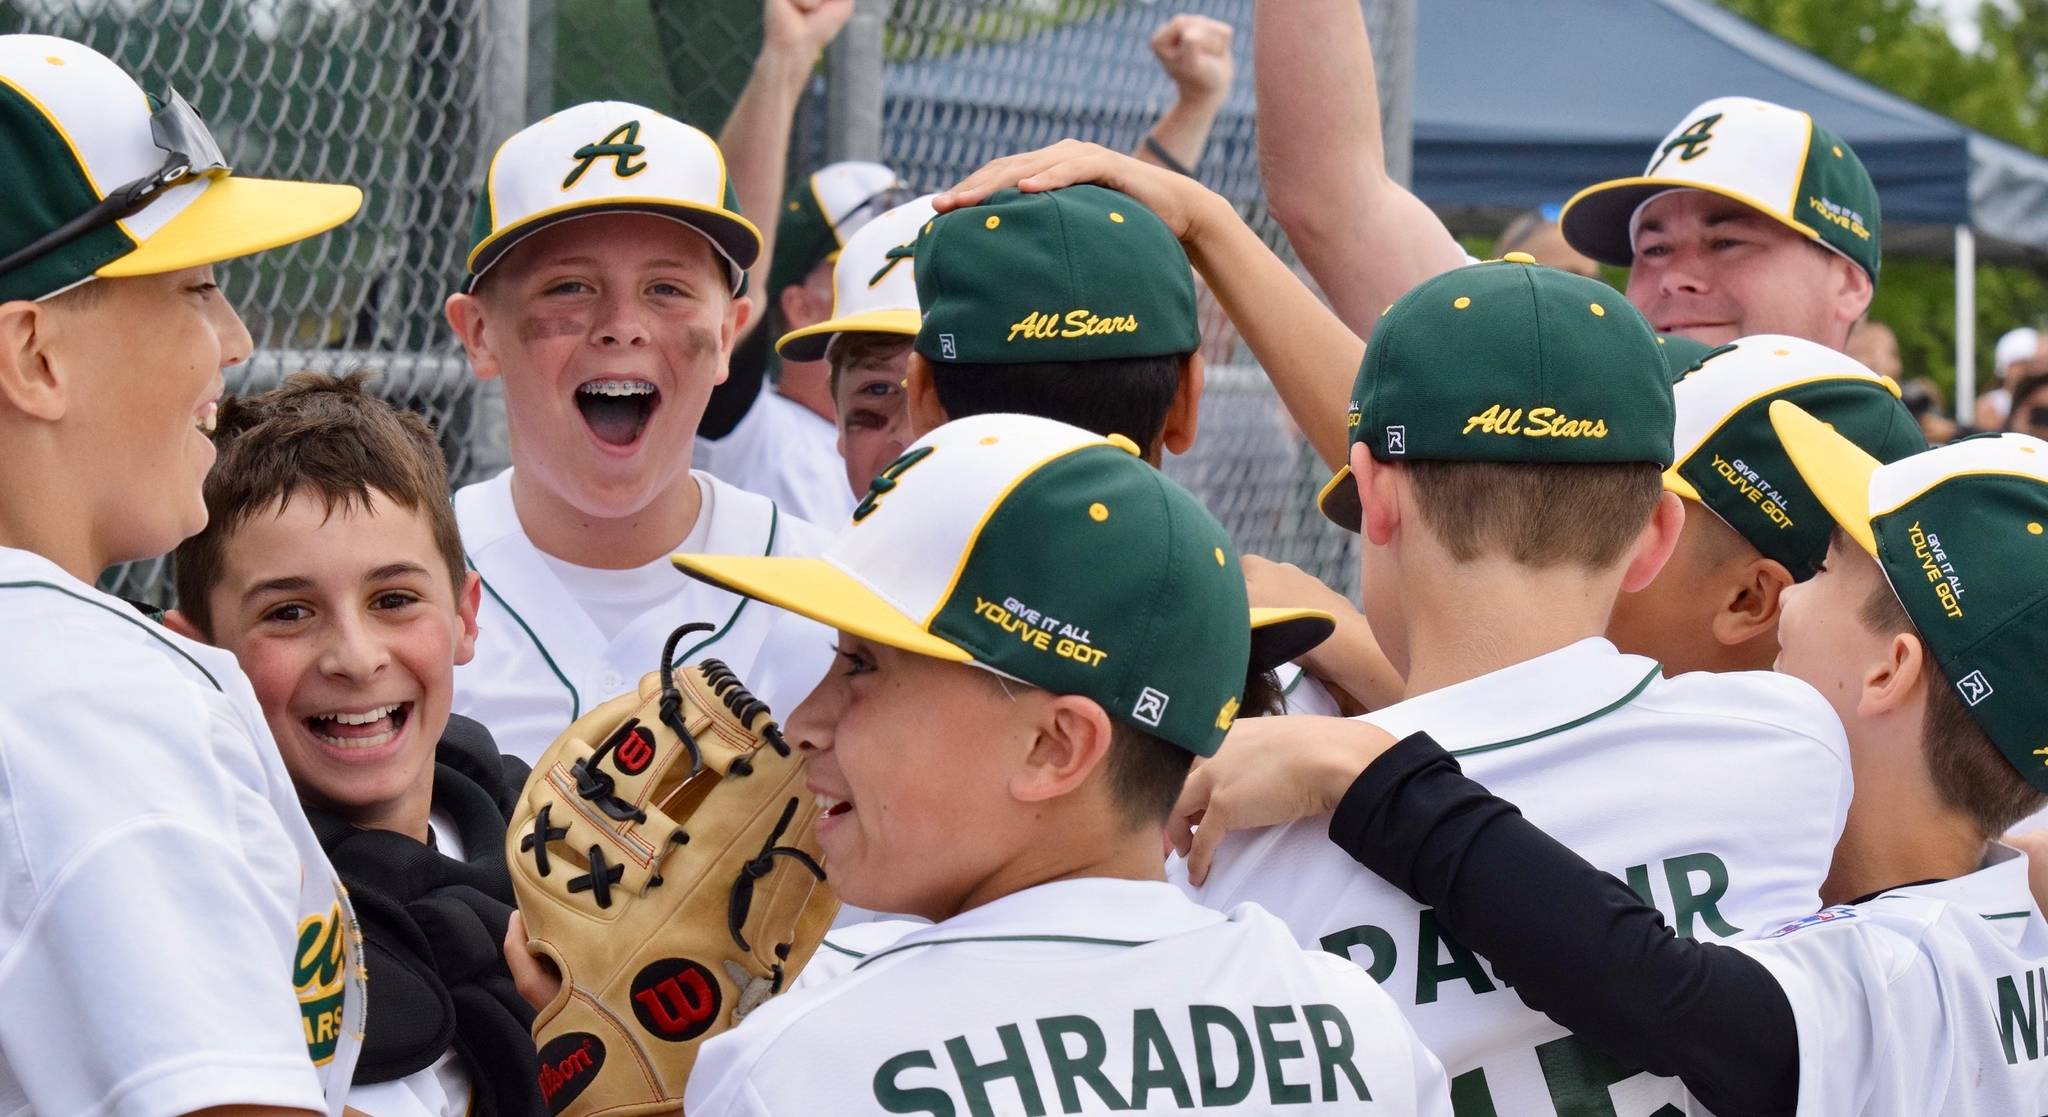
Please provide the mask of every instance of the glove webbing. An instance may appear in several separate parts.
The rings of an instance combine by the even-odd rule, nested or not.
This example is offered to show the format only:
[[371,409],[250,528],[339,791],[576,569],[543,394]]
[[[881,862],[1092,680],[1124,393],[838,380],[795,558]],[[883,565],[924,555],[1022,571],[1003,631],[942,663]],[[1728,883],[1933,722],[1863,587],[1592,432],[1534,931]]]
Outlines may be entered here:
[[[775,844],[785,832],[799,806],[799,800],[793,796],[787,801],[777,824],[758,855],[744,864],[733,885],[729,906],[729,931],[737,947],[744,952],[752,950],[742,932],[750,909],[756,882],[773,871],[775,856],[792,858],[809,871],[821,882],[826,879],[825,869],[802,849]],[[777,947],[778,956],[786,956],[788,944],[782,944]],[[778,986],[780,966],[776,967]]]

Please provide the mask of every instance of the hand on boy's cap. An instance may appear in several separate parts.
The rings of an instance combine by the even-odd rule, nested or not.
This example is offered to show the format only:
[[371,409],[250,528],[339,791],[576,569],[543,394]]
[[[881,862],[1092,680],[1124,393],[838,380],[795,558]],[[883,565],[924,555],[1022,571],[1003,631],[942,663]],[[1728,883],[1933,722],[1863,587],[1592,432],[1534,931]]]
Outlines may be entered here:
[[983,202],[1003,188],[1014,187],[1027,193],[1037,193],[1090,182],[1129,195],[1150,209],[1181,242],[1189,241],[1197,218],[1197,202],[1212,193],[1189,177],[1091,143],[1068,139],[1044,148],[993,160],[933,199],[934,208],[942,213]]

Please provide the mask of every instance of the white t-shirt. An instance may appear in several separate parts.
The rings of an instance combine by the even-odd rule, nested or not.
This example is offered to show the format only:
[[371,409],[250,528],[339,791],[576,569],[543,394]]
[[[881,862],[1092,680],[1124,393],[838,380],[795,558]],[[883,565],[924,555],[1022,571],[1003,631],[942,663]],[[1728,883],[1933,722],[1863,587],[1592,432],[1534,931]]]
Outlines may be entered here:
[[1832,907],[1736,945],[1766,966],[1783,989],[1793,1010],[1799,1040],[1799,1114],[1895,1117],[2012,1117],[2048,1111],[2048,927],[2029,892],[2025,857],[1998,845],[1978,872],[1954,880],[1897,889],[1852,907]]
[[[1766,673],[1688,674],[1667,680],[1651,659],[1620,654],[1604,639],[1589,639],[1494,673],[1397,703],[1361,718],[1399,737],[1424,729],[1457,757],[1464,771],[1597,866],[1629,882],[1686,936],[1730,938],[1776,924],[1785,912],[1814,910],[1852,792],[1846,741],[1837,717],[1819,694],[1794,678]],[[1377,976],[1451,1075],[1462,1106],[1487,1098],[1496,1114],[1529,1117],[1585,1112],[1554,1100],[1572,1091],[1604,1098],[1620,1113],[1649,1114],[1663,1104],[1685,1105],[1685,1092],[1677,1080],[1636,1073],[1596,1054],[1517,998],[1480,959],[1445,934],[1432,913],[1365,870],[1329,841],[1326,816],[1226,837],[1198,901],[1218,908],[1255,901],[1286,922],[1302,944],[1350,957]],[[1168,873],[1183,879],[1185,864],[1175,858]]]
[[699,439],[693,462],[700,468],[737,487],[766,496],[787,511],[811,523],[834,530],[848,522],[857,500],[848,483],[844,461],[837,449],[838,431],[830,421],[764,383],[760,395],[742,419],[723,439]]
[[0,814],[0,1114],[164,1116],[235,1103],[340,1113],[361,1046],[366,1004],[356,918],[305,817],[247,679],[228,653],[183,639],[29,551],[0,549]]
[[[580,714],[637,686],[642,675],[657,670],[664,643],[673,629],[688,622],[709,622],[713,630],[687,636],[677,648],[679,664],[710,657],[723,660],[779,718],[785,718],[823,676],[833,659],[835,635],[815,622],[672,572],[673,592],[665,601],[608,638],[524,533],[512,502],[509,469],[494,478],[462,488],[453,501],[468,560],[484,581],[478,641],[472,662],[456,669],[453,711],[485,724],[503,752],[531,762]],[[704,491],[700,543],[706,553],[811,556],[819,552],[829,537],[809,523],[780,511],[771,501],[700,472],[692,472]],[[627,570],[619,579],[631,583],[642,571]],[[587,571],[595,582],[608,572]]]
[[1194,905],[1165,883],[1090,878],[1031,887],[939,923],[916,927],[834,980],[799,988],[769,1002],[701,1050],[683,1105],[690,1117],[904,1114],[1099,1114],[1130,1109],[1209,1114],[1451,1114],[1443,1072],[1384,993],[1357,967],[1319,952],[1299,950],[1284,927],[1253,905],[1223,914]]
[[[625,569],[601,569],[579,566],[543,552],[537,552],[566,592],[606,639],[611,641],[641,617],[656,610],[676,595],[678,570],[667,555],[641,567]],[[670,553],[702,553],[713,518],[714,487],[706,485],[700,513],[686,538]]]

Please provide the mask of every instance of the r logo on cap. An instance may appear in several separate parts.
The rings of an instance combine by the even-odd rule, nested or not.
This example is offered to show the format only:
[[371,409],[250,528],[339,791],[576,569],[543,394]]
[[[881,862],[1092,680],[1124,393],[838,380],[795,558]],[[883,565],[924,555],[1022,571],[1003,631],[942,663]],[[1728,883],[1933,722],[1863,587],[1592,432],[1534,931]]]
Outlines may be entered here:
[[1386,431],[1387,443],[1387,454],[1392,455],[1402,455],[1406,454],[1405,435],[1405,425],[1389,426]]
[[579,162],[565,179],[562,188],[569,190],[598,159],[607,158],[614,159],[613,172],[619,178],[629,177],[648,168],[644,161],[634,163],[633,158],[644,154],[646,149],[637,142],[640,128],[638,119],[620,125],[595,144],[586,144],[578,148],[571,157]]
[[1966,704],[1973,707],[1979,704],[1993,693],[1993,688],[1980,670],[1974,670],[1957,682],[1957,687]]

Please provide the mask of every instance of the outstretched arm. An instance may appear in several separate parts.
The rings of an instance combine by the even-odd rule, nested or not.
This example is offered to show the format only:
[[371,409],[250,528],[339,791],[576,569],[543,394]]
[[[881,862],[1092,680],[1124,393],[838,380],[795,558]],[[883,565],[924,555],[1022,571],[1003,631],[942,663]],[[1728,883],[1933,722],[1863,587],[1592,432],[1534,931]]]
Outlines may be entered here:
[[[1360,0],[1258,0],[1254,28],[1259,162],[1268,203],[1299,257],[1342,319],[1359,337],[1368,337],[1383,310],[1420,282],[1463,263],[1466,255],[1436,215],[1387,173],[1375,68]],[[1328,401],[1342,413],[1343,397]]]

